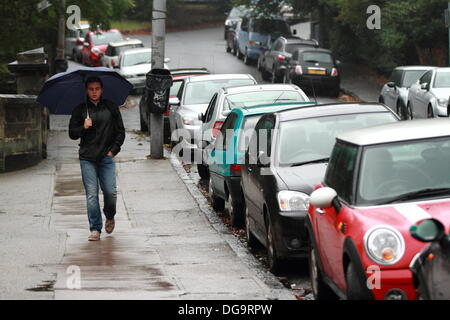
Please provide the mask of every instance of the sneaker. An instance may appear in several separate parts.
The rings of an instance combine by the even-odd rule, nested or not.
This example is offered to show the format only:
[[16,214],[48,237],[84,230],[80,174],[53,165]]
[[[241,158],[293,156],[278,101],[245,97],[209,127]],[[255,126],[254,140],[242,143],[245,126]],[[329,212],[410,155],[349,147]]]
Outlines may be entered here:
[[92,231],[91,234],[88,239],[90,241],[99,241],[100,239],[100,232],[98,231]]
[[108,220],[107,218],[105,225],[105,231],[109,234],[110,234],[114,231],[115,225],[115,221],[114,219]]

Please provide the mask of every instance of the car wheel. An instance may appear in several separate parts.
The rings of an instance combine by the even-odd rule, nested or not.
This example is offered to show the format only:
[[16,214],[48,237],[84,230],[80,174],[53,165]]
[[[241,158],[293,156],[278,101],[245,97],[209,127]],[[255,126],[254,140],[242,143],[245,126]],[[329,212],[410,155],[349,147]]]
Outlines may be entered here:
[[274,236],[272,222],[271,224],[270,218],[267,218],[266,225],[266,231],[267,229],[266,238],[266,242],[267,254],[269,266],[269,270],[273,273],[275,274],[279,271],[281,262],[277,254],[274,241],[275,241]]
[[427,118],[434,118],[434,114],[433,109],[431,105],[429,105],[427,111]]
[[200,177],[205,180],[209,179],[209,171],[208,166],[207,166],[203,164],[197,164],[197,169]]
[[248,208],[249,207],[245,206],[245,226],[247,243],[250,248],[255,248],[258,242],[256,238],[253,234],[250,228],[250,220]]
[[410,102],[409,104],[408,102],[406,116],[406,120],[412,120],[414,119],[412,110]]
[[229,53],[233,50],[232,49],[229,45],[228,41],[227,40],[226,48],[226,52]]
[[384,99],[381,95],[379,98],[379,103],[385,104],[384,103]]
[[236,202],[233,198],[231,193],[229,193],[228,198],[225,204],[226,210],[230,218],[230,222],[233,228],[234,227],[242,227],[243,223],[243,214],[244,210],[242,204]]
[[271,77],[270,73],[265,70],[263,64],[261,67],[262,71],[261,72],[262,79],[265,81],[269,81],[270,79],[270,75]]
[[272,83],[279,83],[282,81],[279,78],[279,76],[277,76],[275,67],[272,71]]
[[289,84],[288,73],[286,72],[284,72],[283,77],[282,83],[285,84]]
[[258,58],[257,63],[257,70],[260,72],[262,72],[261,62],[261,58]]
[[346,271],[347,295],[347,300],[373,300],[373,297],[369,297],[367,286],[361,279],[358,275],[356,271],[354,263],[351,260]]
[[251,65],[252,61],[248,56],[247,49],[244,56],[244,63],[247,65]]
[[335,300],[338,298],[328,285],[324,282],[323,278],[318,262],[318,253],[315,246],[311,240],[309,251],[309,272],[311,283],[312,290],[315,300]]
[[208,192],[209,190],[209,195],[211,199],[211,204],[214,210],[217,211],[222,211],[224,208],[224,200],[220,198],[215,195],[212,186],[212,178],[210,175],[209,181]]

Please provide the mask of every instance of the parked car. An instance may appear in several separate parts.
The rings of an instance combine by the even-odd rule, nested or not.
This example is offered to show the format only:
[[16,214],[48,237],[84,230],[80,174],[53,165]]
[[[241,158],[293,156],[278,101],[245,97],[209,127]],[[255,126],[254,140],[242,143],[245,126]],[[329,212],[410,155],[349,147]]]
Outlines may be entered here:
[[[192,68],[188,69],[176,69],[170,70],[172,75],[173,80],[173,84],[170,90],[170,98],[172,99],[177,97],[179,93],[184,79],[188,77],[195,76],[206,75],[211,73],[207,69],[203,68]],[[149,117],[148,108],[146,107],[145,94],[141,99],[139,104],[140,118],[140,130],[144,132],[149,132],[150,125],[149,121]],[[164,143],[170,144],[170,128],[169,117],[171,110],[170,99],[169,104],[167,112],[163,114],[164,120]]]
[[224,31],[224,39],[227,39],[227,32],[231,30],[235,29],[237,23],[241,20],[244,15],[246,15],[249,10],[246,6],[240,5],[242,6],[233,7],[229,14],[227,14],[227,19],[225,20]]
[[408,101],[408,93],[409,89],[418,79],[422,77],[425,72],[429,71],[433,67],[423,66],[402,66],[394,69],[387,83],[383,87],[380,94],[379,101],[380,103],[384,103],[394,111],[404,120],[406,119],[406,108]]
[[[122,52],[119,58],[119,63],[114,68],[118,70],[116,71],[120,74],[125,78],[132,84],[134,90],[139,89],[145,89],[146,74],[152,69],[151,58],[152,60],[152,48],[138,48],[136,49],[132,49]],[[170,61],[170,59],[166,57],[164,67],[165,69],[169,69],[167,65]]]
[[108,43],[123,40],[123,36],[119,30],[115,29],[112,29],[108,31],[102,31],[88,32],[85,37],[82,52],[82,63],[85,65],[91,66],[93,67],[102,66],[101,55],[105,54]]
[[270,48],[261,55],[258,60],[258,69],[261,73],[264,80],[272,79],[272,83],[283,83],[289,61],[298,49],[306,47],[319,47],[317,40],[307,40],[297,37],[289,37],[281,36],[272,43]]
[[181,143],[181,149],[196,150],[198,141],[201,134],[201,127],[202,123],[199,119],[199,115],[205,113],[207,107],[212,97],[220,88],[247,85],[252,85],[257,83],[255,79],[249,74],[217,74],[194,77],[189,77],[183,80],[182,88],[177,98],[172,99],[171,104],[171,112],[169,116],[171,131],[171,138],[174,143]]
[[101,56],[102,65],[109,68],[114,68],[114,66],[118,65],[119,61],[119,57],[121,53],[127,50],[137,48],[143,48],[144,46],[141,40],[135,39],[127,39],[127,40],[116,42],[109,43],[107,48],[105,54]]
[[433,68],[425,73],[416,83],[411,86],[408,97],[407,113],[406,118],[408,119],[421,118],[448,117],[447,105],[448,105],[450,93],[450,68]]
[[73,61],[78,62],[82,62],[82,52],[84,41],[86,35],[90,29],[90,25],[86,22],[81,22],[80,25],[80,29],[74,30],[68,30],[66,34],[65,43],[65,55],[70,57]]
[[434,219],[428,219],[419,222],[411,227],[410,231],[412,236],[417,240],[425,243],[429,243],[412,261],[410,266],[413,273],[414,284],[418,299],[425,300],[450,300],[450,234],[446,234],[446,229],[442,223]]
[[245,203],[241,186],[241,166],[244,162],[245,151],[249,146],[249,141],[254,131],[253,129],[258,121],[265,113],[288,109],[298,108],[314,104],[310,102],[300,102],[298,103],[281,103],[251,107],[236,108],[231,110],[224,123],[212,148],[208,148],[208,162],[210,174],[209,181],[209,194],[212,201],[212,205],[215,210],[223,210],[226,204],[227,212],[230,218],[232,226],[243,226],[244,218]]
[[238,21],[234,27],[227,30],[226,37],[226,52],[231,53],[235,55],[237,55],[237,46],[238,46],[237,42],[237,38],[239,33],[241,22],[242,21]]
[[340,61],[336,59],[332,52],[328,50],[320,48],[311,48],[305,47],[296,50],[288,61],[286,69],[283,76],[283,82],[296,84],[304,90],[312,91],[315,92],[320,90],[327,93],[331,96],[336,97],[340,95],[340,73],[339,69]]
[[205,113],[201,115],[202,125],[201,131],[202,131],[201,139],[198,143],[198,150],[202,150],[202,162],[197,164],[198,172],[201,178],[208,179],[209,175],[207,161],[207,147],[213,143],[227,116],[234,108],[245,108],[260,105],[279,103],[309,102],[309,99],[303,91],[296,86],[290,85],[275,85],[266,84],[262,85],[257,85],[227,88],[222,88],[213,96]]
[[241,170],[242,176],[241,180],[245,201],[246,234],[249,245],[253,246],[257,240],[267,248],[270,271],[276,272],[283,260],[307,257],[308,239],[304,224],[307,214],[309,197],[315,185],[322,181],[336,137],[344,131],[398,121],[398,117],[385,106],[380,104],[369,104],[347,103],[311,106],[267,114],[260,119],[255,128],[255,134],[246,153],[245,162]]
[[256,18],[250,17],[243,17],[238,29],[237,42],[237,54],[238,58],[243,58],[245,63],[249,64],[253,61],[257,61],[262,51],[262,48],[267,42],[269,35],[277,34],[279,36],[283,35],[287,36],[291,36],[291,30],[286,21],[281,18],[275,17]]
[[349,299],[385,299],[392,300],[417,299],[410,264],[415,255],[424,248],[424,244],[413,237],[409,231],[411,224],[430,218],[438,219],[446,225],[450,225],[450,176],[442,173],[450,171],[450,128],[448,119],[406,121],[357,130],[339,135],[332,153],[324,180],[311,195],[308,218],[305,225],[310,238],[310,270],[313,292],[316,299],[339,297]]

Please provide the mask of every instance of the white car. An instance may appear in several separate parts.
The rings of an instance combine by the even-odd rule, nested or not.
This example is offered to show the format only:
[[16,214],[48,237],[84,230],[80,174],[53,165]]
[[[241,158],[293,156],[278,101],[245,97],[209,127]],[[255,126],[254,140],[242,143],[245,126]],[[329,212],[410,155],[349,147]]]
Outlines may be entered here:
[[383,103],[400,116],[403,120],[406,119],[406,108],[408,100],[408,96],[409,88],[426,72],[432,69],[434,67],[424,66],[401,66],[394,69],[387,83],[383,87],[380,94],[379,102]]
[[101,58],[103,66],[110,68],[114,68],[114,66],[118,65],[119,61],[119,57],[121,53],[127,50],[138,48],[143,48],[144,46],[141,40],[135,39],[127,39],[127,40],[116,42],[109,43],[105,53]]
[[[152,61],[152,49],[148,48],[139,48],[137,49],[133,49],[127,50],[122,53],[119,58],[119,64],[114,67],[117,71],[133,85],[134,89],[145,89],[146,75],[152,68],[151,59]],[[164,68],[168,69],[167,63],[169,63],[171,59],[167,58],[165,60]]]
[[450,94],[450,68],[434,68],[427,72],[410,88],[409,93],[407,109],[407,119],[422,118],[448,117],[448,105]]

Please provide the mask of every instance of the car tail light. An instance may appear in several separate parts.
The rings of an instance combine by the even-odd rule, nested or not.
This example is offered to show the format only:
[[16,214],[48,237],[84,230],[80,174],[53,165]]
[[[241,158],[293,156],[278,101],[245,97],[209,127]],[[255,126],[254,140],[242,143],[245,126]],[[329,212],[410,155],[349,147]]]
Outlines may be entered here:
[[331,75],[333,77],[337,77],[338,75],[338,70],[336,68],[332,68]]
[[232,164],[230,167],[230,170],[232,174],[240,174],[241,172],[241,165],[236,164]]
[[284,61],[286,58],[287,57],[283,54],[278,54],[278,59],[277,57],[278,61]]
[[248,41],[248,45],[250,46],[254,46],[255,44],[255,42],[253,41]]
[[169,116],[171,112],[170,105],[167,111],[167,112],[164,113],[163,116]]
[[112,66],[114,67],[116,65],[115,60],[112,60],[111,63]]
[[297,65],[295,69],[295,73],[298,74],[303,74],[303,70],[301,66],[299,65]]
[[216,121],[213,126],[212,135],[213,138],[216,138],[223,124],[223,121]]

